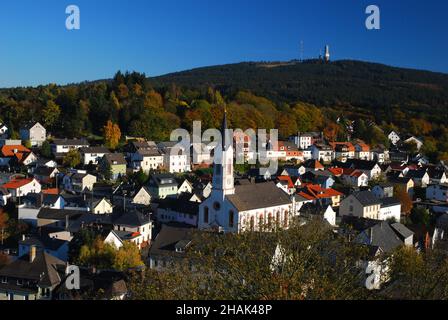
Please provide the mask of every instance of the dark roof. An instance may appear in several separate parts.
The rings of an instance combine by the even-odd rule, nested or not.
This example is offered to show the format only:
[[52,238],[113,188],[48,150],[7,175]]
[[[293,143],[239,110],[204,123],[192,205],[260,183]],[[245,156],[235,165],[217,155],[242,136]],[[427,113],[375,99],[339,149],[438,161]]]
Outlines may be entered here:
[[427,173],[426,170],[409,170],[407,174],[406,173],[406,177],[413,178],[422,179],[426,174]]
[[413,236],[414,232],[413,232],[401,223],[395,223],[391,224],[392,229],[396,231],[396,233],[404,239],[409,238],[407,237]]
[[38,219],[60,220],[65,220],[67,215],[69,218],[73,218],[85,214],[85,211],[71,210],[61,209],[41,208],[37,216]]
[[113,224],[116,225],[137,226],[141,226],[146,224],[150,222],[150,220],[149,215],[145,215],[139,211],[137,210],[131,210],[133,211],[123,213],[113,220]]
[[377,162],[373,161],[362,160],[356,159],[348,159],[346,163],[351,167],[360,170],[372,170],[377,164]]
[[38,285],[43,286],[52,286],[58,284],[61,280],[60,274],[58,272],[58,267],[60,268],[65,267],[65,263],[59,259],[40,250],[37,250],[35,259],[31,263],[30,260],[29,254],[23,256],[6,266],[0,269],[0,276],[4,276],[8,277],[38,281]]
[[29,237],[24,240],[19,241],[19,245],[34,246],[36,246],[36,248],[43,249],[53,250],[53,251],[57,250],[63,245],[68,242],[67,241],[59,239],[49,237],[48,234],[45,234],[41,236],[35,236]]
[[58,169],[44,166],[39,166],[35,168],[33,172],[33,175],[48,176],[49,176],[56,170]]
[[382,204],[381,199],[379,199],[370,191],[359,191],[361,192],[357,192],[353,193],[353,196],[364,206],[369,206],[378,204]]
[[262,208],[272,207],[282,205],[291,204],[291,199],[287,194],[276,186],[274,182],[242,185],[235,185],[235,194],[226,196],[229,201],[233,204],[238,211],[244,211]]
[[401,204],[399,200],[393,197],[386,197],[388,198],[384,198],[380,199],[381,203],[381,207],[385,208],[388,207],[399,205]]
[[150,249],[149,255],[164,255],[181,256],[181,253],[176,252],[175,247],[179,242],[184,243],[186,241],[190,242],[193,238],[194,228],[176,227],[166,225],[162,225],[162,228],[156,237]]
[[150,183],[148,183],[152,186],[178,186],[178,184],[175,178],[172,174],[155,174],[151,176]]
[[163,153],[157,149],[140,149],[136,152],[144,156],[151,156],[149,157],[163,156]]
[[23,202],[29,205],[33,205],[37,207],[41,207],[43,205],[51,205],[55,204],[60,197],[60,195],[53,194],[33,193],[28,193],[24,198]]
[[106,162],[112,165],[126,165],[127,163],[122,153],[108,153],[104,155],[104,160],[105,158]]
[[387,253],[392,251],[403,244],[403,243],[395,232],[391,227],[388,222],[382,221],[367,229],[361,232],[358,236],[355,241],[361,243],[371,246],[375,246],[381,248],[383,252]]
[[84,147],[80,148],[80,152],[83,153],[94,153],[105,154],[110,153],[110,150],[105,147],[101,146],[95,146],[93,147]]
[[173,198],[169,198],[158,200],[158,208],[166,209],[170,209],[176,212],[194,215],[198,215],[199,211],[199,207],[200,203],[189,201],[193,194],[185,194],[177,199]]

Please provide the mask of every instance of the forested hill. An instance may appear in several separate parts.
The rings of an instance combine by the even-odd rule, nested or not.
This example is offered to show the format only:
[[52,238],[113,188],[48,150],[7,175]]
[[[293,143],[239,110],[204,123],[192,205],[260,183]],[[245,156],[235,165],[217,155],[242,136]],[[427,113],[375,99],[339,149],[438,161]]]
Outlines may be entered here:
[[379,108],[386,113],[393,106],[405,109],[407,113],[413,113],[426,112],[427,117],[438,115],[442,112],[447,113],[448,101],[448,74],[392,67],[380,64],[357,61],[343,60],[325,64],[319,61],[314,60],[302,63],[292,62],[266,63],[242,63],[200,68],[151,78],[151,82],[156,86],[166,86],[174,83],[181,86],[199,88],[214,87],[226,95],[232,95],[238,91],[247,89],[258,95],[268,98],[278,103],[293,103],[299,101],[309,102],[319,106],[341,106],[349,109],[358,108],[375,110]]

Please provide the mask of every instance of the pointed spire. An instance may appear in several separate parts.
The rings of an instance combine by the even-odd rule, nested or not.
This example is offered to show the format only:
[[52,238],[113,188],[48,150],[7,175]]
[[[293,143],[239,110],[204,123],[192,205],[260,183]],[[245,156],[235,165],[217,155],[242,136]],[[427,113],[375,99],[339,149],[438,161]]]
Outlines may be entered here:
[[227,112],[225,104],[224,106],[224,113],[223,118],[221,131],[222,137],[222,146],[223,150],[226,150],[226,148],[228,145],[229,141],[226,140],[228,140],[227,127]]

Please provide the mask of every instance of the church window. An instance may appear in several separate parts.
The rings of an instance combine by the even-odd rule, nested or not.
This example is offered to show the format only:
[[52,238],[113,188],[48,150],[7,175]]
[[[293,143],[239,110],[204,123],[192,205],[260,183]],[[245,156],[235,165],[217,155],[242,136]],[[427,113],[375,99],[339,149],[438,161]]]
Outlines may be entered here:
[[254,219],[253,215],[250,219],[250,230],[253,231],[254,231],[255,222]]
[[221,206],[219,202],[214,202],[213,207],[215,211],[219,211],[221,207]]
[[231,210],[229,212],[229,227],[232,228],[234,227],[234,212],[235,211]]

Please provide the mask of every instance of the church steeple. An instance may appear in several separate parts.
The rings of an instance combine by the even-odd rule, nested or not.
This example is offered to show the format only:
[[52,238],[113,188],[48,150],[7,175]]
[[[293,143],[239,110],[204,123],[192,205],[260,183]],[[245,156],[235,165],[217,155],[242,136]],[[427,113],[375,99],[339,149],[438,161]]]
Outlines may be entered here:
[[233,194],[235,190],[234,187],[233,164],[233,140],[232,131],[228,129],[227,124],[227,111],[224,107],[224,113],[222,123],[221,131],[221,135],[222,139],[221,148],[217,147],[215,154],[215,158],[213,178],[213,191],[220,193],[220,197],[224,198],[227,194]]

